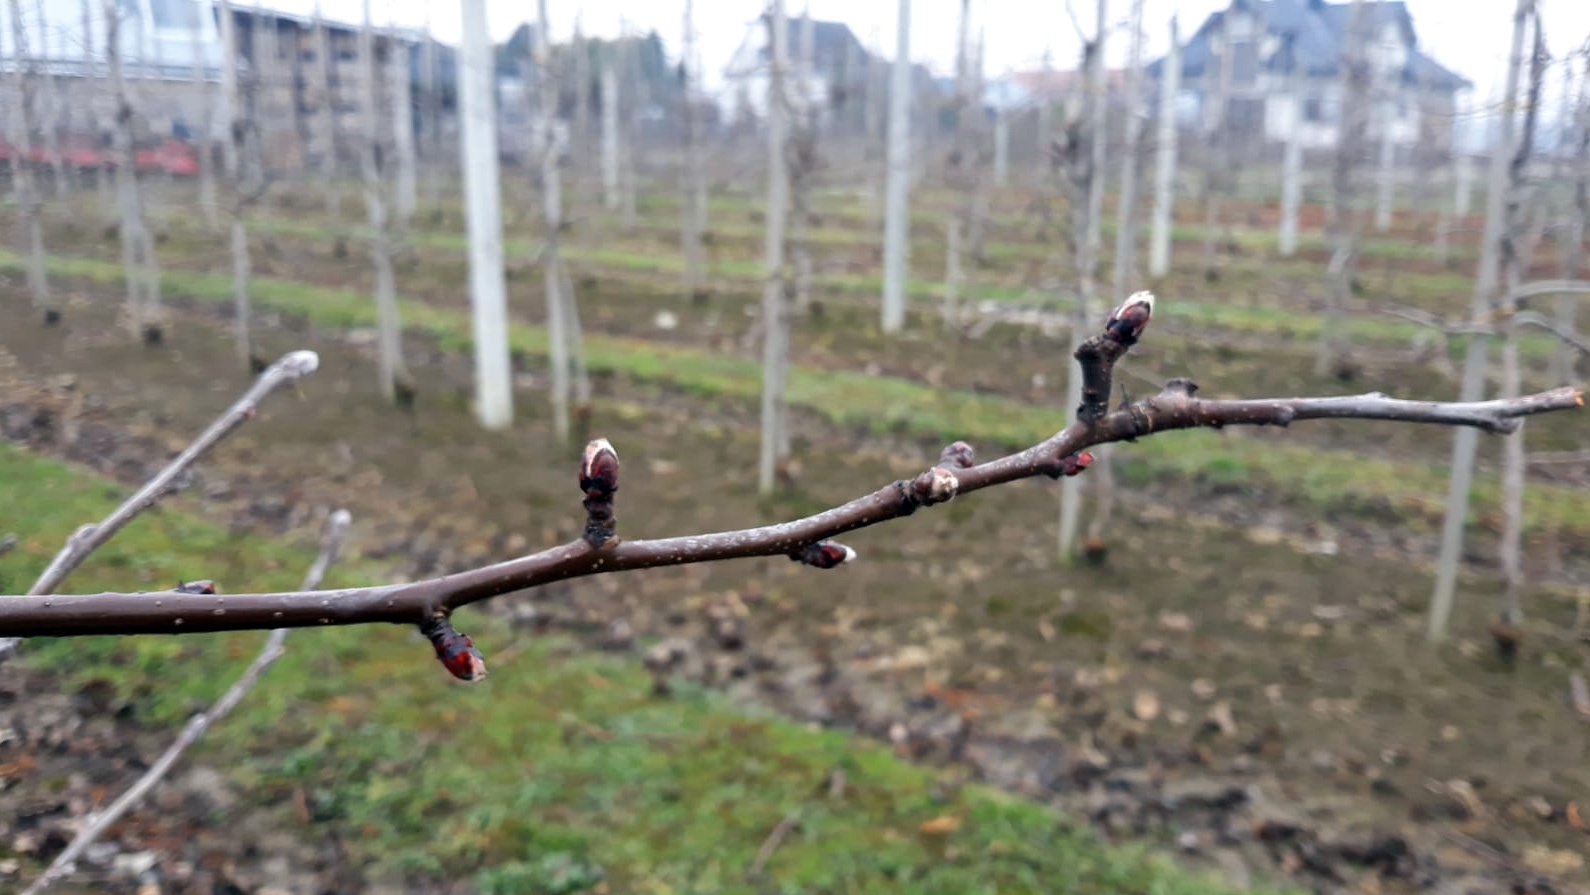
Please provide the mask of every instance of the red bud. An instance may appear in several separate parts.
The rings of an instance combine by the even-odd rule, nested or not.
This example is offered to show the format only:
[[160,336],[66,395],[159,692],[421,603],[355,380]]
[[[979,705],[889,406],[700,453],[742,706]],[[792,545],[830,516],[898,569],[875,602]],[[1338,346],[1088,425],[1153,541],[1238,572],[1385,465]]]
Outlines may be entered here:
[[1078,475],[1088,468],[1094,460],[1094,456],[1089,451],[1082,451],[1062,458],[1061,476],[1074,476]]
[[422,631],[431,641],[437,657],[453,676],[463,681],[476,681],[485,677],[487,672],[483,656],[473,643],[472,639],[456,630],[446,616],[437,616],[420,626]]
[[852,561],[858,556],[853,549],[834,541],[821,541],[801,548],[790,555],[790,559],[822,569],[830,569],[847,562]]
[[1111,314],[1106,324],[1106,331],[1120,343],[1129,346],[1135,343],[1147,325],[1152,314],[1156,297],[1150,291],[1139,291],[1131,295],[1117,308]]
[[604,437],[591,441],[585,448],[581,465],[579,483],[580,488],[590,496],[609,496],[617,490],[619,463],[616,451]]

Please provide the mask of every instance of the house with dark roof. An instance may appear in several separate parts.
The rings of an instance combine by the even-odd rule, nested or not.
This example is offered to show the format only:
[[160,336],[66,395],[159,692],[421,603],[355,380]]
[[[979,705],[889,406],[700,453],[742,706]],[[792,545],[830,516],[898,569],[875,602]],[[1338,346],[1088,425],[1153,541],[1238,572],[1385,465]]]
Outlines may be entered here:
[[[1321,0],[1234,0],[1229,7],[1211,14],[1184,45],[1181,56],[1181,93],[1177,109],[1184,124],[1199,126],[1215,119],[1210,104],[1229,61],[1229,88],[1225,122],[1239,141],[1281,142],[1295,133],[1306,148],[1322,149],[1335,146],[1342,99],[1341,59],[1352,38],[1352,3]],[[1419,46],[1413,20],[1404,1],[1365,2],[1362,38],[1373,75],[1371,139],[1386,135],[1396,147],[1449,146],[1457,94],[1472,87],[1468,80],[1437,62]],[[1157,80],[1163,70],[1164,58],[1151,63],[1149,73]]]
[[[800,60],[806,57],[806,35],[810,31],[812,68],[804,95],[817,102],[820,123],[857,112],[860,104],[854,101],[869,88],[881,90],[879,109],[886,108],[889,85],[889,61],[870,54],[846,23],[792,16],[787,19],[788,51],[791,76],[799,69]],[[771,44],[766,14],[752,22],[723,74],[744,107],[758,117],[766,117]],[[913,93],[919,102],[938,94],[933,77],[925,66],[912,64]]]

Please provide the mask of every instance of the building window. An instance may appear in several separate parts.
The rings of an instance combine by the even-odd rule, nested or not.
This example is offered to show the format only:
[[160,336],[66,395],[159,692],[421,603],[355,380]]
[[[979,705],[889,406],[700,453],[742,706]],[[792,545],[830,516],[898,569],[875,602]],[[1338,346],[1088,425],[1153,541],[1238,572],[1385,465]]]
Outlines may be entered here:
[[154,23],[157,27],[189,30],[193,29],[199,20],[199,5],[197,0],[150,0],[150,6]]
[[1323,101],[1318,97],[1309,97],[1304,100],[1303,107],[1303,121],[1315,123],[1321,123],[1325,121]]

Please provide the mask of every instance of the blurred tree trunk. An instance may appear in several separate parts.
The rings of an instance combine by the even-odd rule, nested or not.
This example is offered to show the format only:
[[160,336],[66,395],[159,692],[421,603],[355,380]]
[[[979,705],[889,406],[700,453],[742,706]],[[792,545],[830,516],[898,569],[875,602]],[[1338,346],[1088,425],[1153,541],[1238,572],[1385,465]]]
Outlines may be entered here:
[[1315,367],[1316,376],[1343,369],[1348,351],[1342,333],[1342,316],[1351,297],[1357,264],[1360,219],[1358,174],[1366,149],[1372,77],[1366,53],[1373,30],[1363,0],[1354,0],[1349,16],[1348,37],[1342,55],[1342,95],[1332,173],[1332,195],[1329,213],[1328,234],[1332,253],[1328,268],[1327,301]]
[[1207,157],[1205,161],[1203,184],[1204,217],[1202,251],[1202,268],[1207,279],[1217,275],[1217,232],[1222,223],[1223,200],[1229,185],[1229,157],[1228,106],[1232,88],[1234,61],[1230,38],[1229,9],[1212,40],[1217,49],[1219,61],[1214,93],[1204,113]]
[[1156,158],[1155,194],[1149,268],[1151,276],[1162,277],[1168,274],[1170,268],[1177,155],[1178,123],[1176,109],[1181,71],[1181,55],[1177,21],[1174,15],[1170,22],[1170,48],[1162,68]]
[[1279,255],[1283,258],[1294,257],[1297,247],[1299,218],[1302,194],[1302,147],[1300,134],[1303,121],[1304,101],[1295,73],[1289,73],[1288,78],[1294,111],[1294,119],[1288,131],[1284,153],[1282,194],[1280,214]]
[[387,402],[411,403],[413,399],[413,385],[402,358],[401,322],[395,287],[392,238],[388,219],[383,167],[390,154],[382,144],[380,133],[379,76],[370,1],[364,0],[364,23],[359,35],[361,76],[361,113],[364,134],[361,158],[368,225],[371,235],[371,257],[375,269],[378,341],[378,374],[380,391]]
[[199,203],[207,225],[213,231],[219,231],[219,209],[211,137],[214,121],[214,96],[208,77],[208,70],[203,51],[204,8],[197,3],[190,5],[191,27],[190,52],[192,56],[190,74],[194,90],[199,94],[201,106],[200,119],[193,138],[193,144],[198,155]]
[[239,366],[250,371],[253,358],[250,329],[251,319],[250,291],[251,265],[246,227],[246,211],[254,192],[260,188],[260,160],[258,156],[257,125],[249,115],[248,105],[241,93],[237,61],[243,54],[238,44],[233,8],[230,0],[219,0],[220,32],[223,59],[222,76],[222,91],[228,137],[223,146],[224,165],[230,193],[230,250],[233,272],[235,346]]
[[[443,143],[443,106],[437,69],[436,42],[432,35],[427,11],[423,32],[424,36],[420,58],[420,91],[419,108],[421,117],[420,132],[424,135],[421,154],[421,177],[426,203],[434,209],[441,201],[442,181],[447,165]],[[493,119],[491,145],[495,146],[496,125]],[[492,154],[493,171],[497,171],[495,150]],[[500,232],[500,206],[498,227]]]
[[573,57],[570,75],[572,82],[573,110],[574,114],[570,135],[570,157],[581,162],[580,169],[589,171],[584,163],[589,142],[590,116],[590,69],[589,46],[584,36],[581,16],[577,13],[575,18],[574,33],[571,48]]
[[475,413],[483,428],[495,430],[507,429],[513,418],[512,376],[508,338],[508,320],[504,277],[496,107],[493,94],[495,70],[494,52],[487,29],[486,0],[462,0],[463,31],[458,66],[461,137],[469,251],[470,290],[475,377]]
[[[1390,132],[1394,117],[1394,108],[1390,97],[1382,95],[1375,104],[1380,123],[1379,154],[1377,172],[1377,184],[1375,218],[1376,231],[1383,234],[1389,232],[1392,224],[1394,198],[1395,148]],[[1393,91],[1391,75],[1381,69],[1376,76],[1377,89],[1385,95]]]
[[[43,75],[46,79],[47,107],[39,119],[46,150],[52,166],[51,196],[75,194],[77,188],[75,168],[65,162],[60,139],[63,128],[69,129],[67,102],[63,77],[59,75]],[[65,29],[55,28],[59,41],[57,59],[71,58]],[[39,56],[48,61],[51,57],[51,48],[48,42],[49,28],[41,28]],[[43,24],[45,20],[44,0],[35,0],[33,6],[35,18]]]
[[[789,140],[787,168],[791,184],[790,243],[793,266],[794,307],[803,314],[810,308],[813,265],[810,236],[812,180],[815,172],[818,120],[817,98],[811,94],[815,71],[815,46],[814,27],[808,4],[801,21],[801,52],[793,79],[786,79],[782,102],[786,103]],[[781,460],[788,454],[788,426],[780,426],[779,456]]]
[[[1576,105],[1572,114],[1574,158],[1572,165],[1574,198],[1572,208],[1566,211],[1562,237],[1561,266],[1562,279],[1575,279],[1580,276],[1584,263],[1584,243],[1590,223],[1590,53],[1582,58],[1587,70],[1579,81]],[[1574,381],[1576,355],[1571,346],[1559,343],[1553,356],[1552,378],[1558,382]],[[1577,301],[1574,295],[1562,295],[1556,301],[1555,314],[1557,326],[1564,332],[1576,332]]]
[[[1508,229],[1503,238],[1501,263],[1504,274],[1495,310],[1502,339],[1500,354],[1501,368],[1500,399],[1516,399],[1522,392],[1516,320],[1517,302],[1513,295],[1529,266],[1541,233],[1540,227],[1525,235],[1521,210],[1540,107],[1544,77],[1549,60],[1538,8],[1533,12],[1534,36],[1522,129],[1509,170]],[[1520,620],[1524,574],[1522,561],[1523,515],[1526,463],[1526,427],[1521,420],[1518,430],[1503,441],[1502,486],[1502,529],[1498,554],[1505,584],[1499,620],[1514,625]],[[1538,223],[1543,227],[1546,216],[1541,206]]]
[[[1481,253],[1472,299],[1471,314],[1475,321],[1484,321],[1495,304],[1502,282],[1501,269],[1504,258],[1504,244],[1512,231],[1509,190],[1507,186],[1510,158],[1515,146],[1515,111],[1523,63],[1525,34],[1534,10],[1534,0],[1518,0],[1513,17],[1513,31],[1497,138],[1491,148]],[[1477,432],[1459,430],[1455,435],[1448,494],[1437,568],[1437,579],[1431,601],[1427,634],[1432,641],[1444,640],[1452,610],[1477,449]],[[1461,400],[1479,400],[1484,392],[1489,339],[1478,335],[1469,337],[1460,392]]]
[[1003,189],[1008,186],[1009,174],[1009,116],[1003,106],[995,112],[993,139],[993,182],[995,187]]
[[[93,0],[80,0],[80,16],[84,47],[84,77],[91,80],[98,75],[98,68],[94,58],[94,33],[92,10]],[[101,207],[108,218],[120,219],[119,201],[113,197],[111,186],[111,173],[103,162],[94,171],[95,184]],[[85,115],[96,147],[103,146],[104,124],[90,103]],[[105,76],[108,80],[110,75],[107,69]],[[101,0],[101,9],[106,8]]]
[[106,58],[115,110],[115,172],[120,220],[119,231],[128,297],[128,324],[135,337],[141,337],[146,344],[157,344],[163,340],[164,334],[160,319],[159,277],[144,216],[137,173],[134,137],[135,115],[124,75],[120,43],[120,8],[116,0],[104,0],[103,8],[106,24]]
[[[52,305],[45,265],[46,258],[41,215],[42,203],[32,166],[33,136],[36,125],[36,93],[38,74],[28,49],[28,37],[20,0],[9,0],[13,40],[15,97],[14,114],[9,130],[15,135],[15,161],[13,167],[17,203],[28,252],[27,280],[34,307],[46,321],[55,322],[58,313]],[[41,18],[41,33],[46,32]]]
[[789,357],[788,273],[785,260],[787,207],[789,186],[785,155],[789,150],[787,108],[788,44],[784,0],[771,0],[768,24],[771,50],[767,112],[768,187],[766,212],[765,279],[762,311],[764,340],[758,487],[761,494],[770,495],[775,487],[780,445],[784,443],[787,414],[785,387]]
[[415,143],[411,62],[408,47],[399,40],[396,26],[390,29],[387,75],[396,161],[394,204],[397,228],[407,232],[418,201],[417,175],[417,156]]
[[961,0],[956,48],[953,105],[955,127],[948,169],[949,185],[958,195],[957,209],[951,214],[953,218],[946,230],[946,273],[943,301],[943,315],[946,324],[953,326],[958,316],[959,288],[964,269],[965,244],[971,233],[978,166],[976,158],[973,90],[969,52],[971,0]]
[[696,45],[693,0],[686,0],[684,10],[682,64],[685,74],[682,90],[682,121],[684,144],[684,165],[682,215],[682,252],[685,263],[683,282],[683,292],[685,300],[693,300],[705,291],[704,274],[705,263],[702,240],[706,207],[706,185],[701,143],[698,100],[701,71],[696,64]]
[[[1099,107],[1105,103],[1103,65],[1107,15],[1107,0],[1098,0],[1095,38],[1084,46],[1083,68],[1087,79],[1080,85],[1076,116],[1069,121],[1064,146],[1065,177],[1072,222],[1067,238],[1071,245],[1077,284],[1077,295],[1071,330],[1071,350],[1073,354],[1098,322],[1094,318],[1094,300],[1097,290],[1095,269],[1100,245],[1100,218],[1103,171],[1104,112]],[[1059,514],[1059,554],[1062,561],[1069,561],[1075,550],[1080,521],[1084,478],[1076,476],[1062,478]],[[1082,397],[1082,381],[1076,365],[1071,364],[1067,381],[1067,419],[1073,421]]]
[[320,174],[327,215],[334,227],[339,223],[341,214],[340,189],[337,178],[340,161],[340,149],[337,131],[337,94],[334,76],[334,49],[330,31],[321,16],[320,7],[317,2],[314,15],[314,27],[317,50],[317,68],[321,101],[318,106]]
[[[1134,273],[1137,227],[1136,188],[1137,165],[1143,142],[1143,126],[1146,116],[1140,86],[1142,75],[1142,24],[1143,0],[1134,0],[1131,8],[1129,61],[1124,84],[1126,108],[1123,124],[1123,143],[1113,263],[1111,306],[1120,305],[1130,293],[1129,281]],[[1101,446],[1092,475],[1095,503],[1088,530],[1088,553],[1102,559],[1105,535],[1112,517],[1115,499],[1114,444]]]
[[909,221],[908,201],[911,178],[911,144],[910,121],[911,67],[909,56],[909,28],[911,0],[899,0],[896,52],[892,67],[889,107],[883,284],[882,299],[882,331],[886,334],[896,333],[903,327],[905,316]]
[[562,220],[561,180],[558,165],[558,143],[555,131],[557,116],[557,87],[552,70],[546,0],[538,0],[538,19],[534,47],[536,74],[540,98],[540,172],[545,243],[542,257],[546,311],[548,327],[551,393],[555,437],[561,446],[570,442],[570,416],[571,368],[569,330],[569,311],[573,302],[564,300],[560,247]]
[[627,102],[627,108],[621,119],[620,185],[622,210],[622,226],[626,233],[633,231],[637,222],[637,207],[640,121],[649,97],[640,57],[641,38],[632,38],[626,22],[624,29],[621,78],[627,82],[624,92]]
[[603,205],[609,211],[619,211],[621,203],[619,184],[619,160],[620,156],[619,137],[619,79],[617,73],[616,47],[604,47],[600,77],[601,97],[601,120]]

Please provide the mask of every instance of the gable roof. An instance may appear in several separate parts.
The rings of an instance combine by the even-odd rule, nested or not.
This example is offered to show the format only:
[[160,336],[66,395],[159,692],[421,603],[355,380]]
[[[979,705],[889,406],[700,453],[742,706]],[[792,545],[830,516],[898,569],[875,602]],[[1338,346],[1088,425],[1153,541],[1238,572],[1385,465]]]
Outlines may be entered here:
[[[1351,2],[1331,3],[1320,0],[1234,0],[1229,9],[1211,13],[1182,49],[1182,76],[1196,80],[1216,66],[1213,39],[1222,30],[1226,15],[1234,9],[1254,15],[1261,33],[1277,39],[1275,51],[1260,60],[1261,69],[1275,73],[1296,73],[1311,77],[1335,77],[1350,27]],[[1388,24],[1400,30],[1407,51],[1405,63],[1397,74],[1403,83],[1454,92],[1473,85],[1467,79],[1441,65],[1419,49],[1411,15],[1402,0],[1380,0],[1363,4],[1369,26],[1378,30]],[[1158,77],[1165,60],[1161,57],[1147,67],[1152,77]]]

